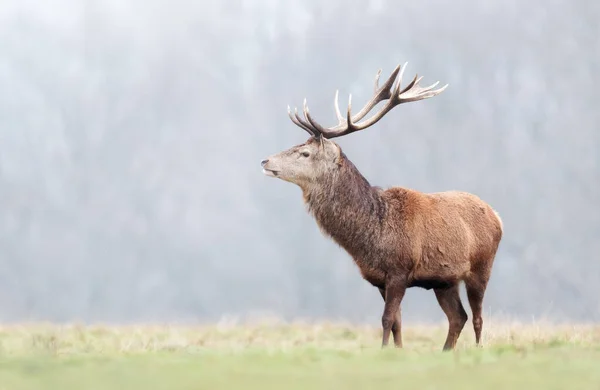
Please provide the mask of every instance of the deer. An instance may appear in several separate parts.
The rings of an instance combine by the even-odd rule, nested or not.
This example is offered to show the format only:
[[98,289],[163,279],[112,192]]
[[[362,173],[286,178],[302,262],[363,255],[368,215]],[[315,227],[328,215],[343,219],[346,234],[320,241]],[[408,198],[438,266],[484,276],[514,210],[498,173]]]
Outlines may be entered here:
[[[503,234],[503,224],[498,212],[473,193],[455,190],[429,193],[398,186],[385,189],[370,184],[333,139],[366,129],[375,124],[396,106],[433,97],[443,92],[449,85],[435,89],[440,81],[423,88],[419,84],[422,78],[417,75],[401,90],[402,76],[408,62],[397,66],[387,80],[379,87],[381,68],[376,74],[373,96],[358,113],[352,115],[352,94],[349,95],[346,117],[341,114],[336,90],[334,104],[338,123],[330,127],[321,126],[311,115],[305,97],[302,117],[295,108],[293,114],[288,104],[288,115],[292,122],[310,135],[307,141],[261,160],[262,173],[268,176],[295,184],[301,189],[305,206],[316,222],[321,233],[335,242],[352,258],[363,279],[378,289],[384,303],[381,320],[382,334],[381,348],[388,347],[391,332],[395,347],[403,348],[401,325],[401,304],[407,288],[417,287],[434,291],[438,303],[447,318],[449,330],[442,351],[453,350],[468,318],[459,294],[459,285],[464,283],[471,311],[476,346],[480,347],[483,324],[482,311],[483,300],[499,245]],[[382,101],[384,105],[369,118],[363,119]]]

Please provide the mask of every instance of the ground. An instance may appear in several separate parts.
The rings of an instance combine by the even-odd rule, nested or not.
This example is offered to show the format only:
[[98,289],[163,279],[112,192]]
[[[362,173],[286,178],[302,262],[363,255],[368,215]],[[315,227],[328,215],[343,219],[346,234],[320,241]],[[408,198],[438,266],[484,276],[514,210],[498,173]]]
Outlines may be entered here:
[[456,351],[448,353],[441,352],[447,326],[406,325],[404,331],[405,349],[380,350],[380,331],[377,326],[361,327],[339,324],[294,324],[265,323],[252,325],[172,326],[93,326],[37,324],[0,326],[0,390],[61,389],[170,389],[378,389],[418,388],[423,389],[502,389],[511,388],[544,389],[600,389],[600,326],[496,323],[486,324],[483,348],[474,348],[472,330],[469,323],[460,338]]

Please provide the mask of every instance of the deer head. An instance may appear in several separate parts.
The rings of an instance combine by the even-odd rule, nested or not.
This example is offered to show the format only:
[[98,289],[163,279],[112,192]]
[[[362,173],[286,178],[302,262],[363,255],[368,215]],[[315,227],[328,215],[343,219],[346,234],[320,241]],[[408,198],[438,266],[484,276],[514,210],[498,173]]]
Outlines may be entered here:
[[[357,114],[352,115],[352,103],[350,94],[346,118],[341,114],[338,101],[338,91],[335,92],[334,105],[338,124],[331,127],[323,127],[311,117],[305,98],[303,107],[304,119],[299,114],[296,108],[293,113],[288,105],[288,114],[292,122],[309,133],[310,137],[307,142],[271,156],[261,162],[265,175],[284,180],[298,185],[303,188],[335,171],[339,164],[341,153],[340,147],[330,139],[342,136],[368,128],[376,123],[393,108],[399,104],[426,99],[437,95],[444,91],[448,85],[435,89],[439,82],[424,88],[418,85],[422,78],[415,75],[414,79],[405,87],[401,89],[402,78],[407,62],[402,67],[398,65],[384,84],[379,88],[380,69],[375,78],[374,95]],[[360,122],[374,107],[382,101],[386,101],[382,108],[371,117]],[[399,79],[394,87],[395,79]]]

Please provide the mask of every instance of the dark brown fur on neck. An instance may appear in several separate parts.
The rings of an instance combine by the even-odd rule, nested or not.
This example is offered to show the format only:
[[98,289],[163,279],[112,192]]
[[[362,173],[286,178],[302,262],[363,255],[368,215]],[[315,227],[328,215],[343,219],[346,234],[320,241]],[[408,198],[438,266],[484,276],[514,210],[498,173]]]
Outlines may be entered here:
[[304,198],[309,210],[315,217],[318,224],[323,232],[328,235],[337,243],[344,248],[356,259],[363,259],[367,262],[373,257],[369,255],[376,246],[376,241],[381,235],[386,214],[386,204],[381,195],[381,189],[371,186],[350,161],[342,154],[340,158],[339,169],[335,174],[324,178],[321,182],[304,191]]

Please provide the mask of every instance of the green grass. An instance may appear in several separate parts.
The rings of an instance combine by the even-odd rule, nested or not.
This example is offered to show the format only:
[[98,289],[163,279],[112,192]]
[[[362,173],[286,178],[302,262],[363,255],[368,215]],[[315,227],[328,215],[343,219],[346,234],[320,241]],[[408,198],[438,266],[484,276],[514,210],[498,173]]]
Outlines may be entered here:
[[455,352],[441,353],[445,335],[445,326],[404,326],[404,349],[380,350],[380,330],[376,327],[358,327],[330,324],[266,324],[250,326],[207,326],[203,327],[163,326],[116,327],[106,326],[62,326],[34,325],[0,327],[0,390],[59,389],[286,389],[398,389],[407,388],[430,389],[507,389],[511,388],[546,389],[600,389],[600,326],[569,326],[502,324],[486,325],[484,348],[473,348],[472,328],[466,326]]

